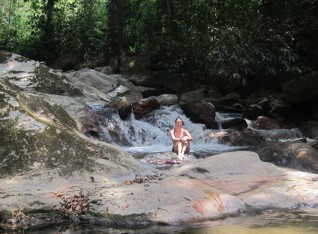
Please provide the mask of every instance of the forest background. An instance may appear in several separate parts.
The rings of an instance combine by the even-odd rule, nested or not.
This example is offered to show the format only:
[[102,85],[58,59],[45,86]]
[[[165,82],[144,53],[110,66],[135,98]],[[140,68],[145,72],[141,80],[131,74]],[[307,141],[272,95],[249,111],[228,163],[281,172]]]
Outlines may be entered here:
[[312,0],[118,0],[0,0],[0,48],[52,65],[62,55],[75,55],[82,67],[107,66],[113,61],[113,70],[119,74],[123,58],[142,57],[147,59],[150,70],[159,70],[171,75],[184,77],[189,82],[189,89],[198,84],[212,87],[216,85],[231,84],[243,94],[267,90],[279,92],[283,83],[305,74],[317,72],[318,60],[318,0]]

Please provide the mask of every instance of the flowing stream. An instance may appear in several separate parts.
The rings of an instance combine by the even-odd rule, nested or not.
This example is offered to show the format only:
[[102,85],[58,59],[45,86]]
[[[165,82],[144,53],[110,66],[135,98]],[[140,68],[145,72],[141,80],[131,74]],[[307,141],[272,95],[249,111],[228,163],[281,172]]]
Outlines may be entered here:
[[[128,152],[138,158],[146,157],[150,158],[163,159],[171,158],[173,154],[171,152],[172,144],[169,132],[175,125],[175,119],[180,116],[184,123],[183,127],[190,132],[194,139],[191,143],[191,150],[188,159],[193,159],[195,154],[196,156],[209,155],[214,155],[220,153],[231,151],[248,149],[248,147],[240,146],[232,146],[218,143],[216,138],[207,137],[212,133],[216,133],[220,134],[225,131],[220,128],[216,130],[207,129],[204,124],[197,124],[192,122],[184,114],[178,105],[163,106],[159,109],[152,112],[140,120],[136,120],[133,116],[128,120],[122,121],[117,112],[113,109],[96,106],[91,107],[93,111],[97,111],[101,117],[100,124],[102,131],[101,140],[121,147]],[[254,129],[251,125],[251,121],[246,120],[249,129],[257,132],[268,141],[284,141],[300,139],[302,135],[299,129],[286,129],[264,130]],[[216,121],[219,123],[224,120],[235,118],[240,118],[241,114],[223,113],[216,112]]]
[[41,229],[43,230],[27,230],[22,233],[43,234],[57,233],[62,234],[85,234],[89,233],[112,234],[150,234],[154,233],[161,234],[229,234],[279,234],[311,234],[318,233],[318,225],[317,216],[314,214],[309,216],[308,214],[287,214],[268,211],[262,214],[256,214],[252,216],[229,217],[223,220],[210,221],[191,224],[192,225],[168,226],[157,226],[143,227],[131,229],[127,229],[118,227],[109,227],[101,225],[75,225],[57,226]]
[[186,117],[181,109],[176,105],[171,106],[164,106],[159,109],[154,111],[147,115],[141,120],[137,120],[132,116],[128,121],[122,121],[117,113],[110,109],[98,109],[99,113],[102,114],[101,123],[103,133],[102,140],[121,147],[132,154],[145,153],[172,152],[171,151],[172,144],[169,132],[175,125],[175,119],[180,116],[184,123],[183,127],[187,129],[190,132],[194,139],[191,143],[191,152],[204,151],[216,153],[221,152],[234,150],[241,147],[236,147],[219,144],[216,139],[209,139],[207,136],[214,130],[206,129],[205,124],[197,124],[193,123]]

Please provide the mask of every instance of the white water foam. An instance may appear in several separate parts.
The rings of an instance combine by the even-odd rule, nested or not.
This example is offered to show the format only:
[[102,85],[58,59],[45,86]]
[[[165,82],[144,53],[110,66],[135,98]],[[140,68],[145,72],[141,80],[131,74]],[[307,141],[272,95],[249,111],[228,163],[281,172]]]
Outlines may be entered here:
[[190,132],[194,139],[191,143],[191,151],[205,151],[222,152],[240,148],[238,147],[228,146],[217,143],[217,140],[208,138],[208,135],[214,130],[207,129],[205,125],[193,123],[190,119],[186,117],[180,107],[176,105],[171,106],[163,106],[159,109],[154,111],[147,115],[141,120],[137,120],[133,117],[126,121],[122,121],[117,113],[112,110],[108,110],[112,113],[104,115],[102,121],[104,136],[104,141],[117,145],[131,153],[147,153],[166,152],[171,151],[172,144],[169,131],[175,126],[175,120],[178,116],[183,120],[184,124],[183,126]]

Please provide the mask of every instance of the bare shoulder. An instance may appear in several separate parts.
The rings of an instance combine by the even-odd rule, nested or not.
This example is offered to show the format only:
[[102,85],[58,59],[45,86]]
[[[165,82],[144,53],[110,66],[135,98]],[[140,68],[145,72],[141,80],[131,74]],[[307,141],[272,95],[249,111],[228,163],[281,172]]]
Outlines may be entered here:
[[184,132],[187,136],[192,138],[192,137],[188,130],[184,129]]

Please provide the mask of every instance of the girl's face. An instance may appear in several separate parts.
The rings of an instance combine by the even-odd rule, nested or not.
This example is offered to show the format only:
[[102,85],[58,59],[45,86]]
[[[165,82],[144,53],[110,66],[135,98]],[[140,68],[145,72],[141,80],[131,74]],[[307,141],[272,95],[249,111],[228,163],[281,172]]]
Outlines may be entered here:
[[181,119],[177,119],[176,122],[176,126],[182,126],[182,120]]

